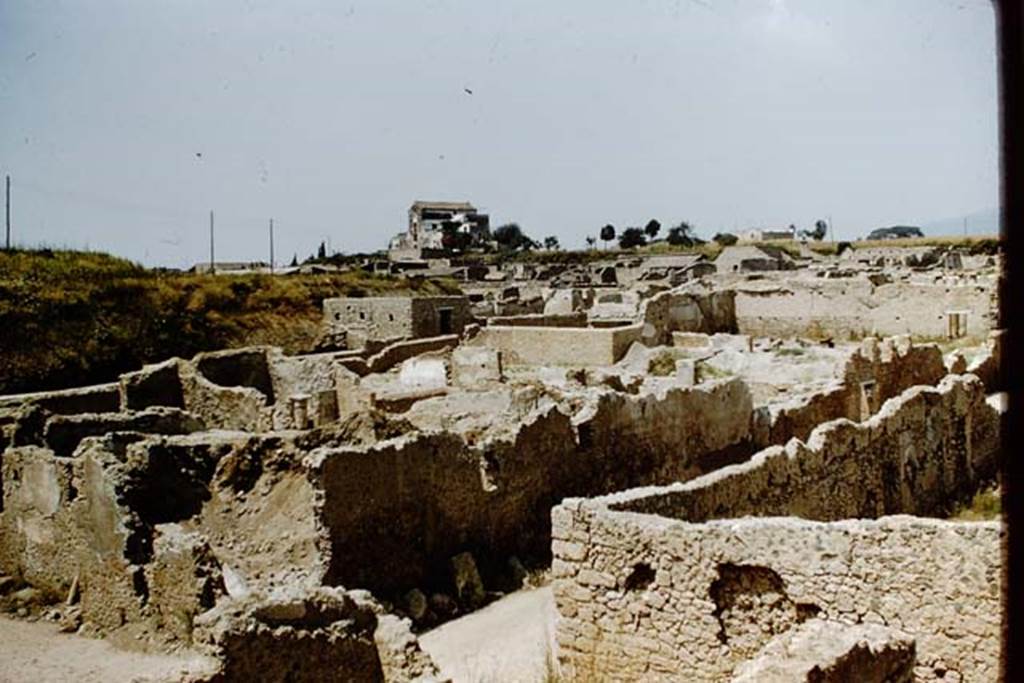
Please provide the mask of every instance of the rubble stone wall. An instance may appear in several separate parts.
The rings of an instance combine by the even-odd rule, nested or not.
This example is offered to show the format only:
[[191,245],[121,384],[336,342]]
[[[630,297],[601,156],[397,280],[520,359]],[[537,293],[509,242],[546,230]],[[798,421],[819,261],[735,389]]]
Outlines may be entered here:
[[[747,462],[729,466],[685,483],[636,489],[591,500],[568,499],[552,511],[552,547],[560,661],[569,679],[616,678],[722,680],[774,636],[815,615],[848,621],[877,621],[917,637],[919,676],[926,680],[954,670],[969,680],[987,680],[995,674],[998,654],[1000,525],[996,523],[956,523],[898,517],[867,521],[887,514],[942,514],[953,499],[970,495],[978,483],[995,474],[998,452],[998,413],[985,402],[984,386],[975,376],[947,376],[938,387],[914,387],[886,403],[876,415],[859,425],[843,418],[815,428],[806,444],[798,440],[763,450]],[[782,515],[805,519],[771,519]]]
[[873,414],[889,399],[897,396],[912,386],[938,384],[946,374],[941,351],[933,344],[915,345],[905,336],[876,341],[867,340],[858,351],[852,354],[844,367],[842,377],[823,390],[785,403],[771,405],[766,408],[767,415],[754,418],[760,425],[754,428],[756,444],[762,447],[774,444],[783,444],[791,438],[806,440],[812,430],[822,423],[842,417],[855,421],[860,421]]
[[324,494],[318,513],[331,538],[331,566],[329,583],[389,591],[404,590],[445,572],[452,555],[468,550],[484,565],[505,562],[509,556],[530,557],[545,556],[550,544],[549,509],[566,495],[594,495],[621,487],[672,481],[701,474],[715,465],[706,458],[738,446],[747,455],[752,400],[745,384],[735,379],[685,389],[676,388],[659,395],[628,395],[605,391],[588,412],[572,420],[555,407],[538,411],[504,436],[469,445],[461,436],[443,432],[396,439],[365,448],[323,448],[310,455],[311,476]]
[[947,310],[967,311],[966,336],[984,339],[996,322],[995,286],[984,283],[956,285],[896,282],[875,286],[869,281],[837,280],[809,281],[787,280],[778,282],[746,283],[735,286],[735,319],[740,332],[757,336],[857,339],[867,336],[887,336],[905,334],[934,339],[946,338],[948,329]]
[[998,468],[1000,413],[986,402],[985,388],[977,377],[949,375],[936,387],[916,386],[884,404],[878,413],[861,424],[842,418],[825,423],[813,430],[806,443],[794,438],[784,446],[770,446],[743,463],[731,465],[694,480],[649,491],[622,492],[605,498],[615,508],[697,521],[746,515],[791,515],[824,520],[906,513],[927,515],[944,514],[951,501],[973,493],[978,485],[993,478]]
[[915,680],[989,681],[997,678],[1000,637],[1000,563],[1001,525],[996,522],[951,522],[902,516],[824,523],[792,518],[749,518],[697,524],[588,506],[584,501],[573,500],[553,511],[554,589],[558,612],[557,639],[562,680],[662,680],[727,681],[739,665],[755,656],[770,639],[813,617],[845,622],[883,624],[916,638],[917,656]]

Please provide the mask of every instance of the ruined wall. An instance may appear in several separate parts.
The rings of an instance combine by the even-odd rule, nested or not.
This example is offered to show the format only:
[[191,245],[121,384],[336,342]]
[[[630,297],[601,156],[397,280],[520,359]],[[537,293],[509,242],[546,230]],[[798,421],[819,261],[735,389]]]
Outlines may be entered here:
[[119,403],[117,382],[69,389],[4,396],[0,397],[0,409],[16,408],[26,404],[37,405],[52,413],[59,414],[69,414],[116,411]]
[[461,334],[465,327],[473,321],[468,298],[464,296],[449,296],[445,297],[416,297],[412,299],[413,337],[432,337],[453,334]]
[[79,586],[82,619],[100,632],[115,630],[125,624],[147,622],[188,641],[194,617],[212,606],[218,597],[232,590],[222,573],[231,574],[235,593],[269,589],[276,585],[318,585],[326,569],[321,530],[313,513],[316,493],[299,463],[302,451],[283,438],[223,432],[164,437],[124,433],[86,439],[72,457],[59,457],[45,449],[30,447],[9,450],[4,456],[4,510],[0,517],[0,569],[62,600],[73,583]]
[[183,408],[185,404],[180,374],[181,359],[172,358],[160,363],[148,365],[137,371],[123,374],[119,377],[120,410],[140,410],[155,406]]
[[290,398],[295,397],[309,396],[308,417],[312,426],[321,426],[336,421],[339,417],[334,376],[334,353],[313,354],[301,356],[288,356],[275,349],[269,356],[269,373],[274,393],[278,398],[272,409],[272,430],[303,428],[308,425],[296,425],[291,411]]
[[710,292],[693,292],[682,290],[669,290],[655,295],[643,304],[640,317],[644,324],[643,340],[648,346],[672,345],[672,332],[732,333],[736,331],[736,323],[733,298],[735,294],[730,290],[722,290]]
[[986,680],[995,671],[998,637],[999,525],[943,522],[903,518],[823,524],[796,519],[727,519],[749,516],[797,516],[821,521],[904,513],[940,514],[996,472],[998,449],[998,414],[985,401],[984,385],[973,376],[949,376],[937,387],[914,387],[884,405],[879,413],[860,425],[840,418],[815,429],[806,445],[798,440],[766,449],[743,464],[729,466],[688,482],[657,488],[638,489],[591,500],[567,500],[553,510],[552,546],[560,659],[571,680],[624,677],[658,679],[723,680],[739,663],[755,655],[769,638],[816,614],[849,621],[872,620],[905,630],[918,639],[919,676],[938,677],[941,670],[959,670],[970,680]]
[[448,573],[448,558],[468,549],[485,567],[503,565],[509,556],[534,557],[546,555],[550,537],[548,510],[566,495],[594,495],[617,487],[671,481],[705,472],[717,464],[715,457],[737,445],[746,455],[751,411],[750,393],[740,380],[730,380],[656,394],[630,395],[604,391],[594,398],[591,407],[571,420],[556,407],[542,408],[504,434],[473,443],[446,430],[382,442],[371,447],[321,448],[309,456],[310,473],[324,493],[319,514],[331,537],[330,583],[392,592],[434,581]]
[[346,331],[350,346],[361,347],[370,341],[439,336],[445,334],[459,334],[472,319],[468,297],[461,296],[439,296],[435,297],[378,297],[325,299],[323,303],[324,316],[323,325],[325,332]]
[[[595,493],[619,490],[626,487],[686,480],[727,463],[745,459],[753,450],[750,443],[752,412],[752,400],[748,387],[739,379],[733,378],[686,388],[676,387],[660,392],[633,394],[608,392],[574,418],[583,462],[578,478],[592,482],[587,488]],[[578,495],[567,491],[561,495]]]
[[269,427],[271,416],[267,395],[255,388],[244,386],[223,386],[212,382],[189,365],[183,365],[181,369],[181,380],[186,410],[195,415],[211,428],[240,430],[256,432]]
[[618,508],[696,521],[746,515],[792,515],[825,520],[905,513],[929,515],[943,514],[951,501],[973,493],[979,484],[992,479],[998,468],[999,442],[999,413],[985,401],[985,388],[977,377],[949,375],[936,387],[915,386],[885,404],[877,414],[861,424],[838,418],[814,429],[806,443],[796,439],[762,450],[746,462],[727,467],[700,478],[652,492],[616,494],[608,499]]
[[569,485],[567,454],[576,441],[568,417],[553,409],[529,419],[513,436],[470,447],[458,436],[443,432],[387,441],[368,448],[319,449],[310,456],[311,471],[323,493],[319,514],[331,537],[331,562],[328,583],[392,592],[407,589],[448,575],[448,558],[466,549],[480,558],[506,559],[509,555],[541,552],[548,538],[546,512],[555,501],[555,494]]
[[695,524],[645,515],[588,508],[586,502],[573,500],[553,511],[554,591],[559,614],[557,636],[561,676],[566,680],[662,680],[727,681],[741,663],[755,656],[774,637],[813,617],[856,623],[884,624],[915,637],[917,654],[916,680],[995,680],[998,669],[1000,614],[999,572],[1001,533],[1000,523],[947,522],[902,516],[823,523],[791,518],[751,518]]
[[270,372],[268,355],[275,347],[257,347],[244,348],[202,353],[196,355],[191,362],[191,366],[206,380],[221,387],[241,387],[255,389],[265,396],[269,404],[276,400]]
[[467,344],[491,347],[500,351],[508,365],[595,366],[605,366],[615,364],[625,354],[631,344],[639,339],[644,326],[640,325],[602,329],[590,328],[523,327],[512,327],[487,325]]
[[368,371],[373,373],[385,372],[401,362],[424,353],[443,350],[455,347],[459,342],[459,335],[444,335],[396,342],[387,346],[367,360]]
[[953,285],[898,282],[875,286],[866,280],[833,280],[807,281],[792,279],[783,281],[763,281],[735,285],[735,315],[739,332],[756,336],[858,339],[864,336],[886,336],[906,334],[927,338],[945,338],[947,334],[947,310],[967,310],[966,336],[984,338],[995,324],[995,287],[986,283]]
[[967,368],[967,372],[977,375],[983,382],[990,393],[1005,390],[1000,375],[1000,367],[1003,360],[1005,337],[1005,330],[996,330],[989,334],[986,352],[972,362]]
[[812,430],[824,422],[842,417],[855,421],[860,421],[873,414],[887,401],[913,386],[938,384],[946,374],[941,351],[934,344],[914,345],[907,336],[882,340],[866,339],[859,350],[852,353],[843,370],[842,376],[824,390],[781,403],[775,403],[765,407],[763,413],[755,416],[755,438],[757,445],[783,444],[791,438],[806,440]]
[[513,316],[495,316],[487,318],[487,324],[497,326],[552,327],[582,328],[587,326],[587,316],[585,312],[568,312],[566,313],[555,313],[529,314]]

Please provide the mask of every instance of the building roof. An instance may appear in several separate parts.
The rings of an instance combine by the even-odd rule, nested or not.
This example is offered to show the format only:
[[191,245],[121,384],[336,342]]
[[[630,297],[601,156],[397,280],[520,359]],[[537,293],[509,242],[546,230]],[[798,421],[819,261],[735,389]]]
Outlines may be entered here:
[[688,267],[698,262],[707,260],[705,255],[700,253],[681,253],[683,254],[661,255],[648,257],[644,262],[644,266],[648,268],[683,268]]
[[716,259],[716,261],[725,257],[726,260],[735,259],[743,260],[748,259],[758,259],[791,260],[791,258],[787,252],[779,247],[770,245],[735,245],[724,247]]
[[417,200],[412,205],[410,210],[418,212],[427,209],[443,210],[464,211],[476,211],[475,207],[469,202],[430,201],[429,201]]

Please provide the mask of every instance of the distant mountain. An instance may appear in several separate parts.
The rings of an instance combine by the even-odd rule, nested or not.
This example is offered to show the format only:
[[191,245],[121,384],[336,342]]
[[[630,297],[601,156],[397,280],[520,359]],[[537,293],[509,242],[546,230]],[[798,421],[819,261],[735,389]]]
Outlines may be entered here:
[[966,218],[966,233],[971,236],[980,235],[994,236],[998,234],[999,228],[999,210],[995,208],[990,208],[968,214],[925,223],[920,226],[926,236],[958,236],[964,234],[965,220]]

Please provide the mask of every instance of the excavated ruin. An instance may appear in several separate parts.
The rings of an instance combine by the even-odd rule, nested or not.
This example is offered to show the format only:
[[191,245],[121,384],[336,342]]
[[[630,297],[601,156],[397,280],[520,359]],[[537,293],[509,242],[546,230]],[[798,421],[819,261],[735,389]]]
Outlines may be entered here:
[[[527,571],[551,567],[557,606],[557,661],[563,679],[753,680],[807,675],[807,680],[921,680],[956,670],[967,680],[995,670],[999,524],[937,521],[907,515],[940,516],[997,476],[999,410],[987,397],[997,392],[1001,337],[987,321],[961,350],[945,355],[934,342],[934,310],[959,306],[976,328],[992,295],[972,283],[935,302],[938,284],[853,284],[827,279],[712,283],[702,280],[613,300],[606,295],[551,295],[543,312],[468,322],[470,306],[459,303],[458,333],[392,339],[396,302],[382,303],[380,324],[350,333],[364,346],[291,357],[270,346],[218,351],[144,367],[110,384],[0,399],[0,574],[6,576],[0,607],[58,618],[64,630],[139,641],[152,650],[201,650],[219,663],[207,680],[323,680],[326,672],[344,671],[350,680],[443,680],[414,633],[470,612],[521,586]],[[332,339],[343,339],[338,321],[376,310],[371,299],[353,308],[340,299],[326,306]],[[409,325],[433,330],[432,314],[454,304],[447,299],[411,309]],[[945,624],[970,615],[954,636]]]

